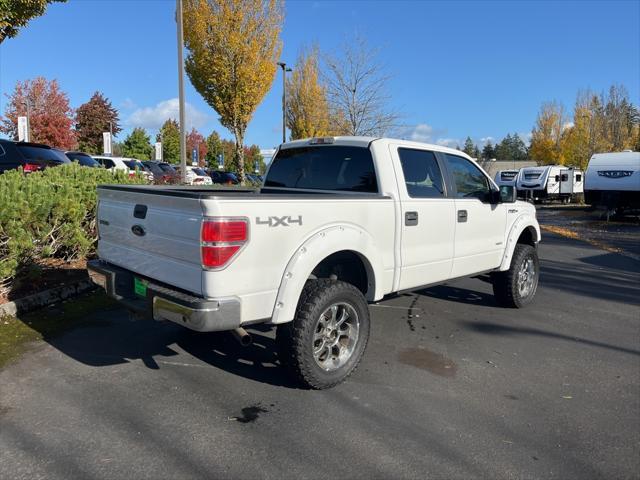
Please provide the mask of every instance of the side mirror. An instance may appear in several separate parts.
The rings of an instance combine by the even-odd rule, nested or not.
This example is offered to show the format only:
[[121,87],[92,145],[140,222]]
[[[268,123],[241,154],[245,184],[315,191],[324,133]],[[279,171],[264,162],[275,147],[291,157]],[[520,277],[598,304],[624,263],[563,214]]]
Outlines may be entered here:
[[501,185],[499,192],[499,201],[502,203],[512,203],[516,202],[517,197],[517,193],[515,187],[511,185]]

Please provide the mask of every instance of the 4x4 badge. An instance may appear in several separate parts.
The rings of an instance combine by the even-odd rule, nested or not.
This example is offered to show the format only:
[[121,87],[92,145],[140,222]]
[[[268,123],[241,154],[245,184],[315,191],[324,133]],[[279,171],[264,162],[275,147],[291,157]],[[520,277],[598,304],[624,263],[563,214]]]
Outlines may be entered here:
[[297,224],[302,227],[302,217],[300,214],[297,218],[289,216],[285,216],[279,217],[275,216],[271,216],[264,220],[259,217],[256,217],[256,224],[261,225],[267,225],[270,227],[284,226],[285,227],[289,226],[292,224]]

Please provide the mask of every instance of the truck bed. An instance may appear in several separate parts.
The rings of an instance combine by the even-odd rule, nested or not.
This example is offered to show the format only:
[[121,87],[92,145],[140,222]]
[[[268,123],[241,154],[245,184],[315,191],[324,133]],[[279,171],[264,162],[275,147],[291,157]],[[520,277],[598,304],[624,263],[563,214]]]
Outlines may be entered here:
[[97,189],[168,196],[197,199],[213,199],[220,198],[249,199],[261,197],[284,198],[314,198],[321,197],[335,199],[353,199],[354,197],[371,199],[376,198],[390,198],[383,195],[361,192],[342,192],[319,190],[276,188],[275,187],[253,188],[210,186],[176,186],[170,185],[166,186],[148,185],[109,185],[99,185]]

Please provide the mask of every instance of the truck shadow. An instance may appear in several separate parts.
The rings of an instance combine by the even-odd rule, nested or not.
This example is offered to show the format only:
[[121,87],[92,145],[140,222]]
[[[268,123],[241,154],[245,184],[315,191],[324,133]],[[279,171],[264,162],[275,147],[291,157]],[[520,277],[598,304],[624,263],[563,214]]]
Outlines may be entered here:
[[86,320],[88,326],[77,328],[59,336],[43,334],[43,340],[61,352],[79,362],[92,367],[112,366],[122,364],[140,362],[151,370],[178,367],[200,367],[206,364],[228,373],[263,383],[291,388],[297,388],[279,363],[274,339],[269,328],[251,329],[253,344],[244,348],[228,332],[199,333],[168,322],[156,322],[152,320],[130,320],[125,310],[114,309],[91,314]]
[[522,327],[502,325],[490,322],[476,322],[464,321],[460,323],[467,329],[476,332],[484,334],[500,336],[525,335],[536,336],[598,347],[637,356],[640,356],[640,351],[633,349],[617,346],[602,342],[582,338],[572,335],[571,336],[558,333],[535,328]]

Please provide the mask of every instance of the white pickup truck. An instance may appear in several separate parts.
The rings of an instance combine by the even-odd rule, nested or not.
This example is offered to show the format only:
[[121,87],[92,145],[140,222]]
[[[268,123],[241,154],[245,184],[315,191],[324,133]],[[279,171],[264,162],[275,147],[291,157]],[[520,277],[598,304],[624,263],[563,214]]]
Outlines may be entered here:
[[439,146],[385,138],[329,137],[295,141],[281,145],[269,167],[263,187],[259,190],[186,187],[102,185],[98,189],[99,259],[88,263],[91,279],[131,309],[160,320],[169,320],[198,331],[234,331],[239,340],[251,341],[243,326],[259,323],[276,325],[280,361],[303,385],[318,389],[331,387],[345,379],[358,365],[368,341],[370,323],[367,302],[375,302],[392,293],[445,282],[455,278],[490,273],[497,302],[505,306],[521,307],[532,301],[538,285],[539,267],[537,253],[540,231],[532,204],[517,201],[513,186],[498,187],[480,167],[460,151]]

